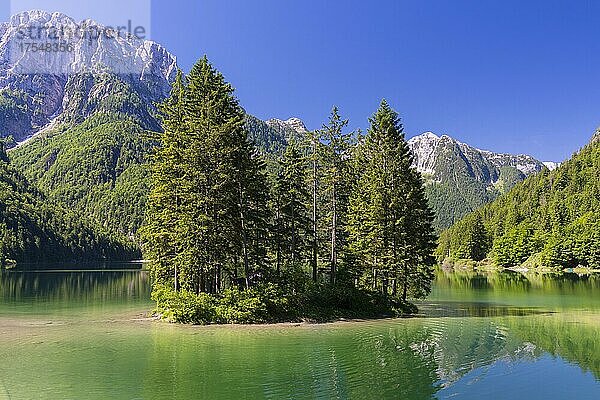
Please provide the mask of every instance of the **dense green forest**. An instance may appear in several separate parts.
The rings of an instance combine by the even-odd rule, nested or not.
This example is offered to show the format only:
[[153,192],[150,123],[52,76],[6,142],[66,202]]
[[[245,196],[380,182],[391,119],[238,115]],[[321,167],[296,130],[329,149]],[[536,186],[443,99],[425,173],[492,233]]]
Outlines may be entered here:
[[597,134],[593,141],[555,171],[550,172],[546,170],[524,181],[494,202],[469,215],[441,235],[437,252],[439,258],[482,260],[487,257],[496,264],[503,267],[520,266],[535,268],[543,267],[556,269],[581,267],[588,268],[600,268],[600,220],[598,213],[600,202],[600,142]]
[[4,144],[0,142],[0,266],[5,267],[15,262],[43,262],[73,260],[102,260],[129,259],[136,254],[135,247],[129,247],[86,220],[77,213],[43,195],[40,191],[29,183],[20,172],[10,164],[4,148]]
[[186,76],[179,72],[170,97],[160,107],[164,131],[153,139],[159,144],[150,161],[152,177],[145,224],[141,230],[145,258],[150,260],[157,311],[166,318],[182,322],[262,322],[307,318],[326,319],[344,316],[364,316],[391,315],[413,309],[406,300],[426,295],[431,288],[434,241],[431,211],[427,204],[420,175],[411,166],[412,161],[397,114],[384,101],[370,121],[371,125],[365,138],[346,131],[347,122],[334,107],[327,124],[297,141],[292,140],[280,157],[267,168],[265,160],[248,136],[244,113],[224,77],[203,57]]
[[518,183],[524,180],[526,176],[514,166],[504,166],[498,167],[492,164],[487,160],[471,155],[471,159],[467,161],[466,157],[455,145],[450,144],[444,149],[437,158],[431,174],[424,174],[426,185],[426,193],[429,203],[435,214],[434,226],[438,232],[448,228],[472,212],[486,204],[491,202],[514,187]]
[[34,141],[11,152],[11,160],[17,166],[49,197],[59,200],[71,208],[78,211],[114,234],[132,238],[142,222],[148,188],[147,174],[144,167],[144,157],[149,151],[151,144],[142,127],[132,118],[117,114],[97,113],[86,119],[83,123],[76,125],[64,124]]

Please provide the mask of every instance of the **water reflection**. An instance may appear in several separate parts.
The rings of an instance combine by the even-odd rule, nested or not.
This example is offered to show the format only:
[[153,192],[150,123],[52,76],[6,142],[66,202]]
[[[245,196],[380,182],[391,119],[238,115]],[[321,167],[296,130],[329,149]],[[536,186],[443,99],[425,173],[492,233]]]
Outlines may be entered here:
[[[522,275],[514,273],[452,273],[439,271],[432,299],[421,305],[422,316],[410,319],[300,326],[194,327],[131,321],[108,322],[110,318],[92,323],[84,316],[61,325],[13,327],[0,325],[3,343],[0,347],[0,380],[11,398],[114,398],[175,399],[208,398],[215,399],[248,398],[340,399],[353,398],[401,399],[462,398],[565,398],[565,387],[578,399],[600,398],[600,305],[597,295],[600,283],[596,277]],[[52,306],[80,315],[79,305],[101,306],[101,315],[113,315],[134,303],[139,310],[147,306],[149,288],[146,274],[134,271],[38,274],[6,273],[0,275],[0,311],[33,304],[25,313],[34,316]],[[116,299],[112,309],[105,308],[110,299]]]
[[149,303],[150,287],[148,276],[145,272],[138,270],[96,270],[94,271],[62,271],[46,272],[4,271],[0,273],[0,313],[22,314],[34,316],[38,313],[46,314],[58,311],[75,315],[85,308],[91,309],[109,305],[120,306]]

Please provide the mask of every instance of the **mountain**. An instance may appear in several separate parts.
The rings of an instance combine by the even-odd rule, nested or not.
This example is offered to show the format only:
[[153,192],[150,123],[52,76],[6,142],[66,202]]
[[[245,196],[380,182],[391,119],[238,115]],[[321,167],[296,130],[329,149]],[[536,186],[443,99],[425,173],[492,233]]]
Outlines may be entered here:
[[444,258],[480,260],[487,257],[500,266],[542,267],[555,269],[581,267],[600,268],[600,217],[598,213],[600,206],[600,140],[597,132],[588,145],[554,171],[545,170],[528,178],[490,204],[469,215],[441,235],[438,250],[439,257]]
[[[431,205],[436,215],[435,224],[436,228],[443,229],[448,227],[470,212],[493,200],[499,195],[508,191],[517,183],[529,176],[547,168],[545,164],[528,155],[515,155],[496,153],[475,148],[446,135],[438,136],[431,132],[427,132],[409,139],[408,144],[413,156],[413,164],[426,180],[426,191]],[[549,163],[549,167],[555,166]]]
[[[138,116],[145,129],[159,129],[159,124],[153,116],[155,101],[165,98],[168,94],[177,69],[176,58],[157,43],[138,39],[134,37],[121,37],[107,41],[101,34],[92,41],[89,36],[68,37],[73,51],[55,52],[25,52],[15,55],[23,41],[23,33],[44,27],[40,41],[50,40],[52,33],[48,27],[59,27],[66,30],[74,30],[82,24],[63,14],[36,10],[20,13],[11,17],[10,21],[0,24],[0,120],[0,137],[12,136],[13,140],[19,142],[53,122],[79,122],[98,111],[109,111]],[[85,23],[88,29],[102,29],[100,25],[88,19]]]
[[249,137],[264,154],[280,155],[291,140],[300,140],[304,134],[308,131],[303,122],[298,118],[291,118],[285,121],[279,119],[273,118],[266,121],[263,121],[251,115],[247,114],[246,125],[249,133]]
[[[6,157],[2,156],[0,160],[0,268],[9,260],[24,262],[71,260],[75,261],[108,259],[117,260],[129,259],[137,254],[135,248],[125,246],[75,212],[50,199],[29,183],[19,171],[10,165]],[[4,154],[2,149],[0,144],[0,153]]]

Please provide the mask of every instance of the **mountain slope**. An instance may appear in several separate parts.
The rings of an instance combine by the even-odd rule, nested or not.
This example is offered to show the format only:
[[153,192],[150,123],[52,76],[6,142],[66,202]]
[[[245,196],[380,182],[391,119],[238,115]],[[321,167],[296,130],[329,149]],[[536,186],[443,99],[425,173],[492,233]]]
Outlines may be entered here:
[[45,193],[53,199],[57,199],[113,232],[132,237],[141,224],[145,207],[145,200],[148,189],[146,172],[143,166],[145,159],[151,148],[151,143],[139,122],[133,118],[111,113],[97,113],[76,125],[63,125],[10,152],[11,161],[17,166]]
[[308,132],[303,122],[297,118],[291,118],[286,121],[274,118],[266,121],[263,121],[251,115],[247,114],[246,119],[246,124],[249,134],[249,139],[253,141],[261,152],[265,154],[282,154],[288,144],[292,140],[300,140],[304,133]]
[[408,143],[414,158],[413,164],[424,176],[427,184],[426,189],[429,201],[436,215],[435,226],[439,229],[446,228],[470,212],[493,200],[499,195],[508,191],[516,184],[532,174],[545,170],[545,164],[530,156],[502,154],[477,149],[445,135],[440,137],[430,132],[411,138]]
[[441,235],[437,254],[441,257],[480,259],[490,257],[500,266],[516,266],[524,264],[530,267],[568,268],[580,266],[594,268],[600,268],[600,217],[598,213],[600,206],[600,141],[597,133],[592,142],[553,172],[545,170],[538,174],[530,177],[494,202],[471,214]]
[[[106,40],[100,35],[93,41],[88,37],[68,38],[73,47],[73,52],[29,52],[15,58],[14,53],[22,40],[21,33],[39,27],[57,27],[74,30],[79,26],[75,20],[61,13],[52,13],[36,10],[13,15],[9,22],[0,24],[0,131],[0,137],[12,136],[15,142],[21,141],[50,123],[57,118],[62,121],[80,120],[97,111],[104,111],[108,108],[128,114],[136,113],[146,129],[158,129],[159,125],[153,115],[155,101],[165,98],[168,94],[177,69],[176,59],[157,43],[131,37]],[[136,98],[123,98],[118,95],[123,86],[129,86]],[[92,21],[87,21],[89,29],[102,27]],[[52,30],[44,29],[41,34],[51,35]],[[119,79],[112,79],[110,75],[116,75]]]
[[23,176],[2,157],[0,161],[0,267],[8,260],[23,262],[70,260],[128,259],[135,256],[135,249],[125,247],[116,240],[103,233],[83,219],[76,213],[50,200],[29,183]]

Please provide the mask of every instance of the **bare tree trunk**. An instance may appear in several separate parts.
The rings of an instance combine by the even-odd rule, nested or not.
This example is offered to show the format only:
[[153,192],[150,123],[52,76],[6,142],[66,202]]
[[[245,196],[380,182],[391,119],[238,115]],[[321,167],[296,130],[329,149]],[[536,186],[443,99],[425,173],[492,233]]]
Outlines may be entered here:
[[[276,250],[276,267],[277,275],[280,276],[281,270],[281,230],[280,226],[275,226],[276,232],[277,241]],[[280,222],[281,215],[280,214],[280,202],[278,199],[278,202],[276,214],[276,221]]]
[[244,267],[246,282],[246,288],[250,288],[250,282],[249,277],[250,273],[248,251],[248,241],[246,229],[244,209],[243,192],[241,182],[238,183],[239,195],[240,219],[242,235],[242,247]]
[[175,265],[174,270],[174,288],[177,293],[179,290],[179,281],[178,270],[177,265]]
[[336,244],[337,236],[337,199],[336,186],[334,181],[332,192],[332,221],[331,244],[331,272],[330,274],[331,284],[334,285],[336,280],[337,258],[337,242]]
[[313,232],[312,255],[312,273],[313,281],[317,282],[318,251],[318,244],[317,229],[318,225],[317,220],[318,215],[317,212],[317,139],[315,136],[313,139],[313,174],[312,181],[313,179],[312,195],[313,205],[312,209],[313,213]]
[[221,273],[222,269],[220,263],[217,267],[215,279],[215,283],[216,293],[220,293],[221,289]]
[[[175,292],[179,292],[179,275],[177,265],[175,262],[174,271],[174,286]],[[176,193],[175,198],[175,213],[177,217],[179,217],[178,213],[179,205],[179,197]],[[177,247],[176,245],[175,253],[177,253]]]
[[373,268],[372,269],[372,278],[373,280],[372,285],[372,289],[375,290],[377,289],[377,269]]

